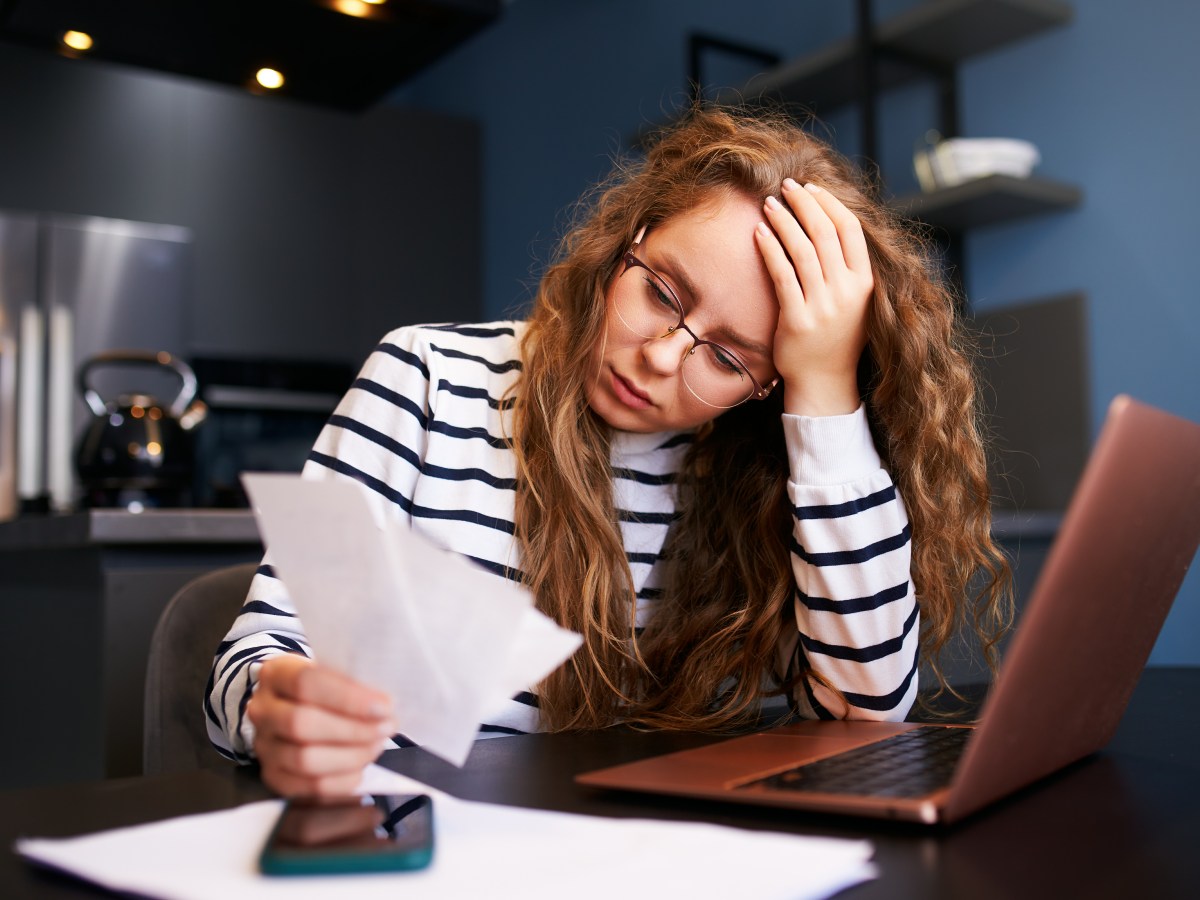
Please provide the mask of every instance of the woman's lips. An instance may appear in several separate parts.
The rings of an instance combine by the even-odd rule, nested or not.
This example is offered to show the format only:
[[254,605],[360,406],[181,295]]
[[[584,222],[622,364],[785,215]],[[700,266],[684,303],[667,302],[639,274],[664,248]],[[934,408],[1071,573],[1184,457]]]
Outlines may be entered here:
[[649,396],[613,371],[612,384],[614,393],[621,402],[627,406],[636,409],[643,409],[652,405]]

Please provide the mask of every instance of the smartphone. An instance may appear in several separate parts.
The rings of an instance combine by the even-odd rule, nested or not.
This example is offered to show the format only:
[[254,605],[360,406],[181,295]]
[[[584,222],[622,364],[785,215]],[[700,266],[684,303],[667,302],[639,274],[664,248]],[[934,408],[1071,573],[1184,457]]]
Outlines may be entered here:
[[433,826],[432,799],[427,795],[375,795],[334,798],[295,798],[288,800],[260,855],[260,870],[267,875],[293,875],[416,870],[428,866],[433,856]]

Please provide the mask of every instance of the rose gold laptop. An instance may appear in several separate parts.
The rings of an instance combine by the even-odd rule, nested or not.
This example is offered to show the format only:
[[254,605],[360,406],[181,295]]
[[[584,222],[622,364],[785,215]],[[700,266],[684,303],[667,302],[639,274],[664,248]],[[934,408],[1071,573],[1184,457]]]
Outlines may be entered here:
[[1120,395],[1113,404],[1004,659],[1003,666],[975,726],[805,721],[703,747],[582,774],[575,780],[589,786],[933,823],[955,821],[1103,747],[1114,733],[1200,540],[1200,426]]

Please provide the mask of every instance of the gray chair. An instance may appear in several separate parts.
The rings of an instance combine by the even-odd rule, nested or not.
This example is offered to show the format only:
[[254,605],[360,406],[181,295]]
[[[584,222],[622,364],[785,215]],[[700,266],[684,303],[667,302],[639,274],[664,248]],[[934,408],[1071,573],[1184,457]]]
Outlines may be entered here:
[[178,591],[163,610],[151,640],[145,686],[143,749],[144,774],[161,774],[202,769],[227,768],[231,765],[212,748],[207,737],[202,703],[216,647],[225,636],[244,601],[257,564],[248,563],[215,570],[193,580]]

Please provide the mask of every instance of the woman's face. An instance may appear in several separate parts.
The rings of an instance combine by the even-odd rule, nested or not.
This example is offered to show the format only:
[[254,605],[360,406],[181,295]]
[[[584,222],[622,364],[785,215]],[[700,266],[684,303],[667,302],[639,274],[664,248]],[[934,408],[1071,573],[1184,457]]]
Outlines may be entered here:
[[[682,303],[686,324],[700,338],[713,341],[735,352],[762,386],[776,379],[771,350],[779,311],[775,291],[754,239],[754,228],[763,218],[759,202],[739,194],[727,193],[648,231],[635,251],[637,258],[662,278]],[[640,295],[630,293],[652,291],[647,270],[636,266],[618,273],[606,288],[607,315],[604,341],[596,348],[588,400],[592,410],[614,429],[643,433],[694,428],[717,417],[725,410],[702,402],[685,383],[680,364],[694,341],[684,329],[651,340],[634,334],[615,311],[619,304],[637,302]]]

